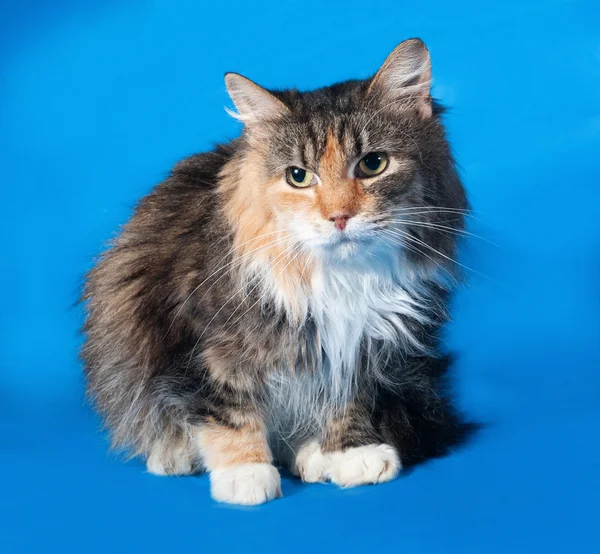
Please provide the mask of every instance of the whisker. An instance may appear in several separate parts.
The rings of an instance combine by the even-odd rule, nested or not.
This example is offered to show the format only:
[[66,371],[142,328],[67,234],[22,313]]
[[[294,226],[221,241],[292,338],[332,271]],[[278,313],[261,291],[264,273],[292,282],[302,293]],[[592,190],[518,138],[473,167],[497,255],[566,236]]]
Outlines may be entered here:
[[399,236],[389,229],[383,229],[384,234],[388,234],[395,244],[407,249],[414,253],[424,256],[449,275],[449,276],[454,283],[458,283],[457,282],[456,276],[452,274],[452,272],[442,265],[439,261],[435,259],[415,246],[394,238]]
[[[200,335],[193,349],[192,348],[192,353],[197,345],[204,335],[214,320],[225,307],[239,294],[243,293],[247,285],[245,284],[230,297],[216,312],[211,319],[203,331]],[[291,247],[289,247],[278,255],[269,266],[270,267],[274,261],[280,258]],[[259,275],[254,278],[261,277]]]
[[227,325],[233,316],[255,290],[261,286],[265,282],[268,277],[270,271],[272,271],[279,262],[283,260],[288,252],[292,253],[296,250],[297,246],[293,244],[281,252],[276,258],[272,260],[264,270],[264,274],[258,283],[250,290],[247,293],[238,305],[233,311],[225,322],[223,326]]
[[[196,341],[190,352],[188,358],[188,362],[184,376],[187,372],[191,363],[194,354],[201,340],[206,332],[209,328],[212,323],[223,309],[233,300],[235,299],[237,295],[243,293],[243,292],[247,285],[245,283],[241,288],[232,295],[230,297],[215,313],[210,320]],[[289,248],[284,251],[285,253]],[[280,255],[275,259],[279,258]]]
[[[232,327],[236,325],[248,312],[263,300],[265,296],[269,293],[268,288],[251,306],[232,323]],[[282,269],[283,272],[302,252],[301,247],[295,247],[298,251]],[[225,322],[226,325],[231,317]],[[273,266],[269,269],[271,270],[276,266]],[[234,312],[239,308],[239,305]],[[292,249],[292,254],[294,251]]]
[[437,230],[444,230],[452,234],[463,236],[467,236],[479,239],[488,243],[498,248],[502,248],[498,244],[480,235],[462,229],[458,229],[435,223],[407,220],[394,219],[389,222],[394,223],[407,224]]
[[233,271],[241,266],[246,260],[248,258],[255,254],[255,253],[268,248],[279,245],[288,241],[291,235],[286,235],[268,243],[268,244],[262,246],[248,252],[231,262],[231,263],[235,264],[228,271],[223,274],[211,284],[209,288],[203,293],[199,300],[202,300],[219,281],[228,275]]
[[302,283],[302,280],[305,272],[309,264],[310,263],[311,263],[314,258],[315,254],[313,252],[309,252],[307,258],[307,260],[301,272],[299,279],[300,283]]
[[[288,234],[283,237],[280,237],[268,243],[250,251],[237,258],[235,258],[212,272],[212,273],[196,286],[185,299],[173,317],[170,325],[165,334],[165,338],[167,336],[175,321],[180,314],[187,303],[198,290],[203,285],[214,276],[228,267],[239,262],[240,266],[245,259],[247,257],[261,250],[272,246],[281,241],[282,242],[292,235]],[[245,242],[241,245],[232,247],[224,257],[219,262],[219,263],[226,259],[232,253],[238,248],[256,240],[259,238],[277,233],[280,231],[275,231],[273,232],[257,236],[250,240]],[[204,294],[202,299],[210,289],[223,277],[230,272],[227,272],[214,282]]]
[[427,206],[415,206],[397,207],[392,209],[392,211],[398,211],[423,210],[436,210],[441,209],[450,211],[454,211],[464,213],[472,213],[473,209],[449,207],[445,206],[425,205]]
[[[461,211],[444,208],[437,208],[429,210],[423,208],[419,208],[414,210],[403,210],[395,209],[388,212],[387,216],[392,215],[431,215],[442,214],[453,215],[467,218],[479,221],[482,221],[471,212],[461,212]],[[382,215],[381,217],[386,217],[386,215]]]
[[[416,207],[394,208],[387,212],[392,214],[413,215],[442,214],[453,214],[462,216],[482,223],[488,225],[484,220],[477,216],[482,214],[480,212],[476,212],[470,209],[465,209],[445,207],[429,206],[414,206]],[[386,218],[385,214],[382,218]]]
[[430,245],[422,240],[418,239],[399,229],[395,229],[396,232],[400,233],[399,236],[408,240],[418,243],[439,255],[440,256],[457,265],[502,287],[513,292],[515,292],[507,286],[500,282],[465,265],[457,261],[434,248]]

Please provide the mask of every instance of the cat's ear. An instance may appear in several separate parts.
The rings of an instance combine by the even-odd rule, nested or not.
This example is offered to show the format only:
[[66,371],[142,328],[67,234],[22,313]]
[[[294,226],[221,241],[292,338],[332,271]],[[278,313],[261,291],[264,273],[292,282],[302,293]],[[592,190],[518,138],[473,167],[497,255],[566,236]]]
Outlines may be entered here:
[[277,119],[289,113],[289,108],[275,96],[252,81],[236,73],[227,73],[225,76],[225,82],[227,90],[237,110],[237,113],[227,110],[232,116],[242,121],[245,125],[249,126],[266,121]]
[[431,62],[429,52],[424,42],[419,39],[413,38],[400,43],[387,58],[369,85],[368,94],[380,96],[383,102],[392,103],[396,102],[400,103],[408,100],[412,101],[423,118],[431,117],[432,110],[430,90],[431,86]]

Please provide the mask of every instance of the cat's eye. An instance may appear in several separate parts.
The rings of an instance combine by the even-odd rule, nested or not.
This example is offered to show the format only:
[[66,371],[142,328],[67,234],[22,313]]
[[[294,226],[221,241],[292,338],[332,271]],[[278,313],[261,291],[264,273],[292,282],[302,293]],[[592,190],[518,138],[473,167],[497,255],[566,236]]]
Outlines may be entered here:
[[304,169],[297,167],[289,167],[286,171],[286,179],[289,184],[294,187],[299,188],[305,188],[309,187],[317,183],[316,177],[313,173]]
[[356,166],[356,176],[360,178],[368,178],[376,176],[382,173],[387,168],[389,161],[387,155],[382,152],[371,152],[363,157]]

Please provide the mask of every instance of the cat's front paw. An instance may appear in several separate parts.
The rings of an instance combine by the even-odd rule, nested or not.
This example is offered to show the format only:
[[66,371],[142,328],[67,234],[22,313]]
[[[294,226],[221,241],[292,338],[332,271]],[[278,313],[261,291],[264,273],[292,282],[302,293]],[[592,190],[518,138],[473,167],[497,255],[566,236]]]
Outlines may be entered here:
[[351,487],[366,484],[380,483],[394,479],[398,474],[402,466],[396,449],[386,444],[378,444],[350,448],[342,452],[332,452],[331,457],[331,462],[329,470],[329,477],[332,482],[343,487]]
[[210,474],[211,494],[214,499],[221,502],[244,505],[254,505],[261,504],[282,496],[280,476],[276,468],[270,464],[262,463],[247,463],[221,469],[213,470]]
[[331,456],[322,452],[319,442],[315,440],[306,444],[298,451],[292,471],[296,475],[300,477],[305,482],[311,483],[327,481],[331,460]]

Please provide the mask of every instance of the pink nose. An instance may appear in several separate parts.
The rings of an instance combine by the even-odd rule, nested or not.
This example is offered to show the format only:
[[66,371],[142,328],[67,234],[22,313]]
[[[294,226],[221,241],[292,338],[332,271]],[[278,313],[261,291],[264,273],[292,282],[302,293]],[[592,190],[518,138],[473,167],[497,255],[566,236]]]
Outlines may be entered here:
[[352,216],[346,213],[340,214],[335,214],[329,217],[329,221],[335,222],[335,226],[339,231],[343,231],[346,227],[348,221]]

